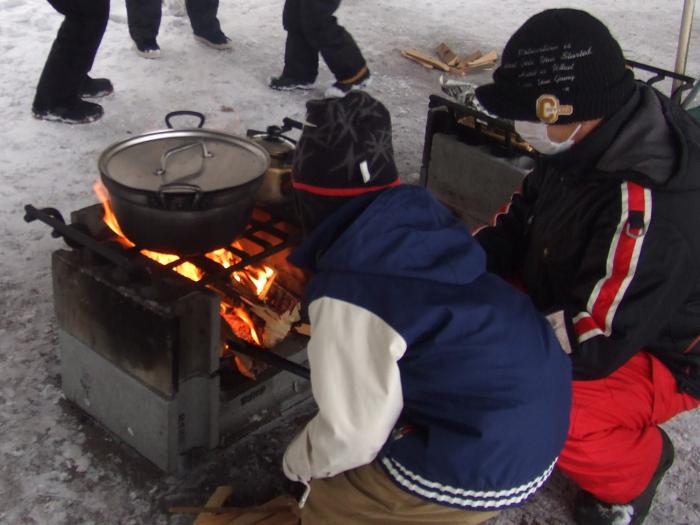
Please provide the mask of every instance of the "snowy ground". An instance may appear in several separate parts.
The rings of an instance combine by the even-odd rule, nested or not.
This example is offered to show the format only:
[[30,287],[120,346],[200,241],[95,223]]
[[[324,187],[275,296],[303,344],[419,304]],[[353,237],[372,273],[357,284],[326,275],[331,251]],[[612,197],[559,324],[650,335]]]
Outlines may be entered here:
[[[214,486],[233,483],[241,501],[267,498],[282,487],[277,462],[296,420],[261,432],[235,447],[211,454],[187,476],[165,476],[113,440],[63,399],[59,384],[55,323],[51,301],[50,252],[62,246],[43,225],[23,223],[23,205],[53,206],[66,213],[96,202],[90,188],[97,175],[96,158],[109,144],[130,134],[163,127],[163,116],[174,109],[196,109],[208,115],[207,126],[235,132],[280,123],[284,116],[302,118],[307,94],[282,94],[266,89],[266,78],[281,69],[284,35],[280,22],[283,0],[223,0],[220,10],[221,25],[237,46],[233,52],[216,52],[193,42],[187,20],[166,9],[159,39],[164,57],[157,61],[142,60],[132,52],[122,2],[113,2],[113,13],[93,73],[113,79],[117,93],[104,101],[106,116],[96,124],[72,127],[33,120],[30,111],[34,88],[61,19],[43,0],[0,0],[0,74],[0,178],[0,252],[2,259],[0,283],[0,523],[11,525],[50,524],[176,524],[189,522],[162,512],[168,504],[201,504]],[[346,0],[339,14],[340,21],[350,29],[366,55],[375,78],[370,91],[387,105],[393,115],[396,157],[405,181],[417,180],[428,95],[437,91],[437,75],[399,57],[399,48],[416,47],[429,50],[443,40],[460,53],[502,47],[509,35],[531,14],[561,2],[541,0],[434,0],[422,3],[402,0]],[[683,0],[592,0],[577,3],[608,22],[629,58],[673,69]],[[677,446],[677,459],[661,488],[648,523],[700,524],[700,412],[680,416],[666,426]],[[506,512],[494,521],[499,524],[570,523],[574,487],[557,474],[551,483],[522,509]],[[693,39],[687,73],[700,76],[700,41]],[[488,81],[489,72],[470,77],[477,83]],[[330,84],[330,75],[324,69],[319,83]]]

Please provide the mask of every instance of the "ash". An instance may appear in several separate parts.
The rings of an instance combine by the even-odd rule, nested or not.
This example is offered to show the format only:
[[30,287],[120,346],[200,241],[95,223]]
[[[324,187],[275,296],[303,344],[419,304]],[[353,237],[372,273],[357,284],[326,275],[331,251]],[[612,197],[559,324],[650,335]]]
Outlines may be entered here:
[[[50,252],[64,247],[44,224],[23,222],[23,205],[52,206],[67,213],[98,202],[90,187],[98,176],[97,157],[112,143],[134,134],[165,128],[163,116],[173,110],[194,109],[207,115],[206,127],[241,134],[248,128],[262,129],[287,117],[304,120],[306,99],[320,95],[333,79],[323,66],[315,93],[278,93],[266,88],[267,77],[281,72],[285,44],[281,20],[283,0],[239,0],[220,3],[219,20],[236,48],[231,52],[217,52],[196,43],[179,0],[166,1],[159,39],[163,58],[146,61],[132,52],[123,2],[113,2],[109,25],[92,72],[94,76],[109,76],[117,92],[103,101],[105,117],[92,125],[74,126],[35,121],[30,110],[36,84],[62,18],[44,1],[0,0],[3,21],[0,27],[0,146],[0,313],[0,523],[10,525],[138,524],[163,525],[192,523],[192,516],[172,516],[165,511],[169,505],[202,505],[217,485],[233,485],[237,504],[257,503],[286,489],[279,462],[286,444],[314,409],[305,405],[236,443],[192,458],[193,465],[185,473],[165,476],[68,403],[61,393],[51,286]],[[440,93],[439,75],[401,57],[399,50],[412,47],[430,52],[442,41],[459,53],[500,51],[508,38],[527,17],[545,8],[562,6],[561,0],[446,0],[427,2],[345,0],[338,14],[339,21],[351,31],[367,58],[374,78],[368,91],[383,102],[392,113],[396,160],[404,182],[418,180],[429,94]],[[670,70],[674,67],[683,0],[592,0],[578,3],[608,24],[629,58]],[[676,461],[662,483],[646,524],[700,524],[700,410],[674,418],[666,427],[676,446]],[[492,524],[571,524],[574,486],[557,473],[524,507],[502,513]],[[700,76],[700,41],[692,37],[687,69],[690,76]],[[464,79],[477,84],[488,81],[492,71],[481,71]],[[697,33],[700,15],[697,9],[694,22]]]

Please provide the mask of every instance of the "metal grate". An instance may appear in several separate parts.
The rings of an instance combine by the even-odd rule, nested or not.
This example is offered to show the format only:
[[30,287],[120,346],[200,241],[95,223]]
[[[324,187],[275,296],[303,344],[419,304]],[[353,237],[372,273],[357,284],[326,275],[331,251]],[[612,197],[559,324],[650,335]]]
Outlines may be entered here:
[[[158,263],[140,253],[144,248],[137,246],[126,248],[116,245],[116,236],[103,222],[103,207],[97,204],[72,213],[73,223],[68,226],[59,211],[52,208],[38,209],[30,205],[25,206],[25,221],[39,220],[54,228],[53,235],[57,237],[63,237],[67,244],[74,248],[83,247],[95,254],[112,262],[128,271],[141,275],[145,272],[152,277],[165,271],[191,283],[196,289],[213,288],[225,295],[240,295],[241,290],[236,288],[231,279],[233,273],[251,265],[258,264],[275,254],[293,246],[298,243],[299,236],[295,227],[282,215],[271,210],[257,208],[243,233],[238,237],[258,248],[249,253],[230,245],[224,249],[241,260],[226,269],[203,254],[179,257],[175,260],[167,264]],[[172,270],[184,263],[191,263],[203,273],[202,279],[196,282],[192,281]],[[282,230],[283,225],[291,229],[292,233]]]

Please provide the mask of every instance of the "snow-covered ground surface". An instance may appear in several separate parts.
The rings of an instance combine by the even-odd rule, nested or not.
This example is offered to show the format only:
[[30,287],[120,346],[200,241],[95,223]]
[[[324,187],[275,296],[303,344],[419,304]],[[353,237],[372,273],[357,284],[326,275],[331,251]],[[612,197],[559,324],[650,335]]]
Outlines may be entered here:
[[[279,456],[303,413],[263,430],[234,447],[213,452],[186,475],[164,475],[112,438],[64,400],[60,387],[56,334],[51,295],[50,252],[63,246],[43,224],[23,222],[23,205],[52,206],[66,213],[97,202],[90,187],[97,177],[96,161],[100,152],[113,142],[129,135],[163,127],[163,116],[174,109],[195,109],[208,115],[207,127],[236,132],[280,123],[284,116],[303,118],[305,100],[314,94],[275,93],[266,87],[267,78],[281,70],[284,41],[281,19],[283,0],[222,0],[219,15],[224,30],[236,43],[233,52],[216,52],[194,42],[187,19],[166,6],[159,39],[163,59],[150,61],[137,57],[131,48],[123,2],[113,2],[111,18],[92,73],[112,78],[117,93],[103,101],[106,116],[96,124],[71,126],[33,120],[30,109],[38,76],[62,18],[43,0],[0,0],[0,118],[0,258],[0,523],[11,525],[54,524],[189,524],[189,518],[169,516],[163,509],[172,504],[202,504],[215,485],[234,484],[241,503],[265,499],[280,490]],[[442,40],[460,53],[501,48],[509,36],[530,14],[562,3],[548,0],[433,0],[421,3],[402,0],[346,0],[337,15],[362,47],[375,78],[370,92],[385,103],[393,115],[396,156],[404,181],[416,181],[419,170],[428,95],[438,91],[438,75],[402,58],[398,50],[409,46],[429,50]],[[675,0],[592,0],[577,3],[608,23],[629,58],[673,69],[683,1]],[[648,524],[700,524],[700,411],[679,416],[666,426],[676,445],[677,460],[660,488]],[[559,474],[523,508],[502,513],[494,524],[570,523],[574,487]],[[700,40],[692,38],[687,73],[700,76]],[[488,80],[490,71],[468,77],[477,84]],[[318,83],[325,87],[332,79],[324,68]]]

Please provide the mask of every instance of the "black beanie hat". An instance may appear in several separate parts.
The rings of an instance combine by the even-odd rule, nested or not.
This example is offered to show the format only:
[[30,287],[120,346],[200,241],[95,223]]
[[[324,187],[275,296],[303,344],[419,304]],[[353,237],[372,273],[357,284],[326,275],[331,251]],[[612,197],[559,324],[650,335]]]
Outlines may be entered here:
[[295,153],[292,170],[292,181],[304,229],[308,231],[334,210],[353,197],[379,191],[400,184],[393,154],[390,114],[384,105],[363,91],[353,91],[343,97],[308,101],[306,122]]
[[476,97],[487,111],[500,117],[515,120],[540,121],[550,124],[563,124],[605,117],[619,109],[635,89],[633,73],[626,67],[622,50],[603,23],[584,11],[572,9],[549,9],[532,16],[513,34],[504,48],[500,67],[493,74],[493,83],[476,88]]

